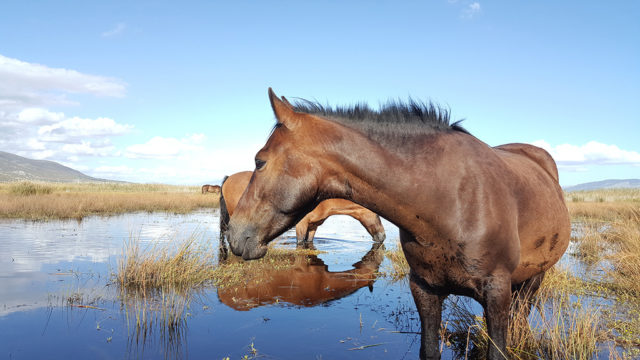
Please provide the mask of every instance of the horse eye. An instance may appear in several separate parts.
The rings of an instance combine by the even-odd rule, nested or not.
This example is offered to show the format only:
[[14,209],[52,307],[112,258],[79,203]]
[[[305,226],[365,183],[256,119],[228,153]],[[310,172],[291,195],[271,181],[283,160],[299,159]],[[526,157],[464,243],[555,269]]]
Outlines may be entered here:
[[260,170],[266,163],[267,162],[256,158],[255,160],[256,170]]

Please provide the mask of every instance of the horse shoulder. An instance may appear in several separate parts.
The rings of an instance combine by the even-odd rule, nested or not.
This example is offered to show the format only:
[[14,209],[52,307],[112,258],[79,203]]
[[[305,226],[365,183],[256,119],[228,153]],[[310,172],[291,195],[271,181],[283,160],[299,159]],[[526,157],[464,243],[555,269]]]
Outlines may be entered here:
[[557,167],[555,162],[549,153],[545,150],[539,147],[533,145],[521,143],[511,143],[509,144],[500,145],[493,148],[494,149],[505,151],[510,153],[524,156],[530,159],[540,166],[544,170],[557,182],[559,178]]

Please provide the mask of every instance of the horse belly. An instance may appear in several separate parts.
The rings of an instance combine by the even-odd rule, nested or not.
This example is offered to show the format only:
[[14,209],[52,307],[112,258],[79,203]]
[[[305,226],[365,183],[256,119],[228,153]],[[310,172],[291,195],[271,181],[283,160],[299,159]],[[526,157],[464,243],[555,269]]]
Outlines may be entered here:
[[520,242],[520,262],[512,276],[512,283],[517,284],[549,269],[563,256],[569,244],[571,229],[569,214],[564,203],[561,199],[560,201],[542,203],[537,211],[529,211],[528,217],[532,220],[527,221],[527,225],[522,227],[519,232]]

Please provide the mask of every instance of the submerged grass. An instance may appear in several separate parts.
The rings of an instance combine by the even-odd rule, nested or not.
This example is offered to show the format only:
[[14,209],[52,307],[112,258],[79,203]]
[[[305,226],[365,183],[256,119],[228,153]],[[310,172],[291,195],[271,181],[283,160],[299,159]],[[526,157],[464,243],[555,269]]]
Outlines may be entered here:
[[178,186],[155,184],[97,183],[80,183],[76,184],[62,183],[47,183],[21,182],[19,183],[0,183],[0,218],[22,218],[32,220],[67,219],[80,219],[86,216],[95,215],[111,215],[139,211],[165,211],[177,213],[186,213],[201,208],[211,208],[219,206],[219,197],[212,195],[202,195],[199,187],[193,186]]

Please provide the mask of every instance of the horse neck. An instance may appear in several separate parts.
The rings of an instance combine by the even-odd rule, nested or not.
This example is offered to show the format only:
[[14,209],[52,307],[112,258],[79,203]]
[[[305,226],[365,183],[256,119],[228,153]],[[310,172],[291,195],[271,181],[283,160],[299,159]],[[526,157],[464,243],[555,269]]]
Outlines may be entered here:
[[[371,140],[360,132],[340,125],[342,133],[327,154],[333,161],[326,162],[332,167],[324,190],[331,196],[347,199],[366,207],[400,227],[411,231],[425,225],[416,217],[417,213],[428,217],[430,212],[436,212],[438,208],[427,201],[416,201],[418,196],[422,198],[435,193],[437,184],[434,177],[441,162],[437,158],[441,144],[439,140],[440,134],[436,133],[421,139],[412,139],[421,147],[419,157],[412,153],[415,149],[404,150],[400,147],[390,150]],[[420,161],[420,166],[416,166],[416,161]]]

